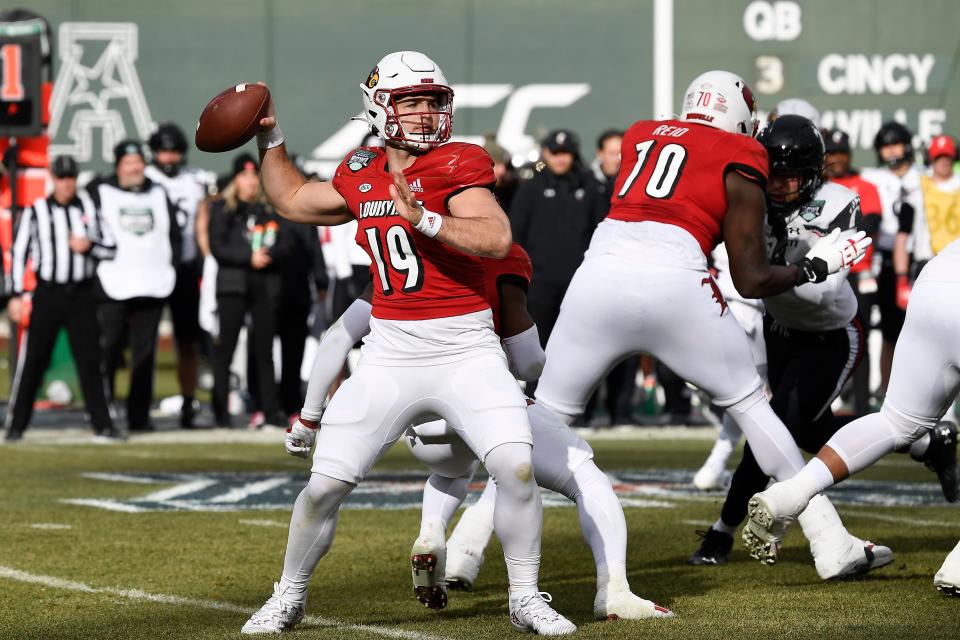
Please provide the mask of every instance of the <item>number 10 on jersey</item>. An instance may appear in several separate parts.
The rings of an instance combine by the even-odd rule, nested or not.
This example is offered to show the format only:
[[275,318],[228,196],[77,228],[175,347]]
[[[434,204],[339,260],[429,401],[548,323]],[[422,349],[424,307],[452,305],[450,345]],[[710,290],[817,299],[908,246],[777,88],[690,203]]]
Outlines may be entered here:
[[384,295],[391,295],[396,291],[390,282],[389,269],[404,275],[404,283],[400,290],[404,293],[413,293],[419,291],[423,285],[424,272],[422,260],[416,250],[412,239],[404,227],[397,224],[388,228],[381,239],[380,229],[368,228],[365,232],[376,267],[382,290]]

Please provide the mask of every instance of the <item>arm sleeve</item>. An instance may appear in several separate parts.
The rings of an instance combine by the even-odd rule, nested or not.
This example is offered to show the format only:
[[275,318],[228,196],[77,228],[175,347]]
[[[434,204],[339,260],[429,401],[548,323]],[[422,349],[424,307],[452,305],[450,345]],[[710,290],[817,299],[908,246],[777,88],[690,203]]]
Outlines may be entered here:
[[209,239],[211,251],[218,264],[233,266],[249,266],[252,253],[250,245],[238,238],[233,238],[231,232],[230,218],[233,214],[225,211],[224,207],[216,205],[210,206]]
[[33,237],[34,217],[33,208],[28,206],[22,213],[18,222],[11,254],[11,276],[12,280],[11,287],[13,295],[21,295],[24,291],[24,277],[26,269],[27,260],[30,254]]
[[355,343],[368,333],[372,306],[364,300],[358,299],[351,304],[340,318],[327,330],[319,344],[307,387],[304,404],[300,415],[305,419],[319,421],[322,416],[324,404],[329,388],[342,368],[350,351]]
[[534,324],[528,329],[518,334],[502,340],[503,346],[507,356],[510,370],[513,375],[524,382],[532,382],[540,378],[546,359],[545,353],[541,345],[537,328]]

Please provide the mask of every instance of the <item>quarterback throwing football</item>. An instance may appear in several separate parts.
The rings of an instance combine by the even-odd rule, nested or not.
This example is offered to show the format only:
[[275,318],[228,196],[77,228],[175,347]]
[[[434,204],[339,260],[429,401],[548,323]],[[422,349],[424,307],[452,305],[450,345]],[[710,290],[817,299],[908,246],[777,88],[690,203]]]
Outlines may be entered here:
[[509,578],[510,621],[516,628],[554,635],[572,633],[577,628],[549,606],[550,597],[537,589],[543,505],[532,474],[531,435],[524,397],[509,371],[484,293],[483,257],[504,258],[512,245],[509,222],[490,189],[495,183],[492,159],[477,145],[447,142],[451,134],[453,92],[438,65],[422,53],[403,51],[385,55],[362,84],[363,112],[373,130],[385,140],[385,149],[356,149],[343,160],[331,183],[306,182],[286,155],[283,136],[273,115],[262,119],[259,139],[264,189],[279,213],[292,220],[313,225],[335,225],[357,219],[357,242],[369,253],[375,274],[370,333],[364,341],[360,364],[327,407],[318,433],[311,478],[294,505],[282,577],[264,606],[243,626],[243,633],[272,633],[291,628],[303,618],[307,584],[317,564],[332,545],[340,505],[380,457],[401,437],[411,423],[441,416],[450,423],[498,483],[495,528],[503,546]]

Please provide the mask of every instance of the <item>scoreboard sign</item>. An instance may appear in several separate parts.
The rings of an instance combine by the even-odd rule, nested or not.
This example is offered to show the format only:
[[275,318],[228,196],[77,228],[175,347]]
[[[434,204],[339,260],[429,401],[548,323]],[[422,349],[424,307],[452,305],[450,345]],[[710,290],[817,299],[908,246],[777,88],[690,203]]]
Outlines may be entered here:
[[855,3],[832,0],[714,0],[705,4],[698,0],[674,0],[675,19],[676,93],[682,92],[687,81],[702,71],[719,67],[739,73],[752,85],[762,111],[771,111],[782,98],[804,98],[813,104],[821,113],[821,126],[840,128],[849,134],[859,165],[875,164],[872,141],[883,121],[896,120],[908,125],[921,144],[942,133],[960,134],[960,91],[956,89],[957,53],[960,49],[960,5],[952,0],[925,0],[919,3],[896,0],[861,0]]
[[42,26],[37,22],[23,23],[0,23],[0,137],[29,137],[41,135],[43,131],[41,119],[41,69],[42,61],[41,48]]

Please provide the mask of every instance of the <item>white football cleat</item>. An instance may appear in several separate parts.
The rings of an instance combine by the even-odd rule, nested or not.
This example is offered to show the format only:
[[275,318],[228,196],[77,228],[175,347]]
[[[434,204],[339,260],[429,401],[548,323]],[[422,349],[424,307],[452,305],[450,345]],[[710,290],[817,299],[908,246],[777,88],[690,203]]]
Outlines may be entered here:
[[780,549],[780,545],[787,531],[806,504],[793,512],[779,505],[795,503],[786,493],[782,483],[776,483],[763,492],[755,494],[748,503],[748,520],[742,531],[742,538],[750,555],[764,564],[772,565],[776,562]]
[[528,631],[547,636],[569,635],[575,632],[577,628],[573,623],[555,611],[549,604],[552,600],[551,594],[544,592],[535,592],[516,599],[510,597],[510,622],[516,628],[522,631]]
[[[849,534],[846,549],[832,549],[825,553],[815,553],[815,566],[818,574],[823,580],[840,579],[862,575],[874,570],[885,566],[893,562],[894,556],[890,548],[867,541],[862,540]],[[815,548],[813,542],[810,548]]]
[[304,618],[304,604],[287,596],[286,590],[281,591],[279,583],[274,583],[274,593],[259,610],[251,616],[241,629],[241,634],[258,634],[279,633],[291,629]]
[[439,610],[447,607],[447,588],[444,580],[445,574],[445,562],[446,554],[445,541],[441,532],[439,536],[423,535],[417,538],[411,550],[411,568],[414,592],[418,600],[430,609]]
[[598,591],[594,604],[594,614],[596,619],[613,621],[623,619],[633,620],[655,618],[671,618],[675,615],[668,609],[649,600],[644,599],[627,590],[615,590],[610,592]]
[[724,467],[711,464],[709,460],[694,474],[692,482],[695,488],[701,491],[706,491],[724,489],[729,483],[731,475]]
[[447,563],[445,575],[445,580],[449,589],[471,590],[474,585],[485,560],[483,549],[476,549],[470,546],[462,544],[456,544],[452,538],[447,547]]
[[934,584],[938,591],[946,595],[960,596],[960,543],[959,543],[947,557],[934,579]]

